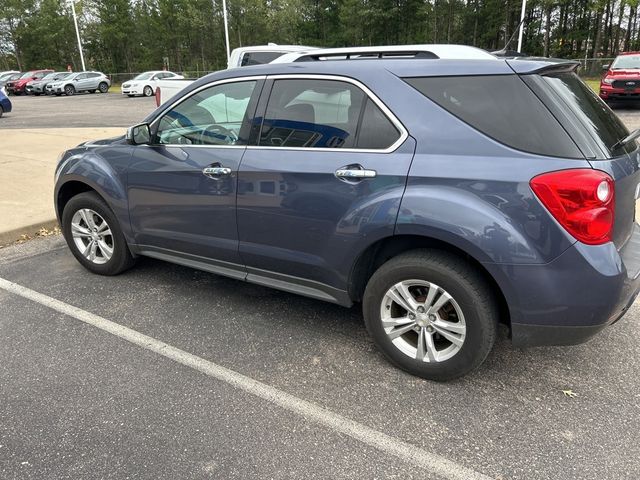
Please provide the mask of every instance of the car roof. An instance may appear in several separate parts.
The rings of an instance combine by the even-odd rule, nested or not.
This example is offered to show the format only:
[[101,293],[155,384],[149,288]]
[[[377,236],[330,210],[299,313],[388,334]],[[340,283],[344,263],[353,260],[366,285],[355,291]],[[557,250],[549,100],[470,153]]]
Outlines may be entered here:
[[279,52],[304,52],[313,51],[317,49],[317,47],[304,46],[298,45],[289,45],[270,44],[266,45],[248,46],[234,48],[234,51],[241,52],[250,51],[261,52],[265,51],[272,52],[270,51]]
[[479,48],[465,45],[451,44],[415,44],[411,45],[395,45],[354,47],[323,49],[314,49],[304,52],[295,52],[287,54],[273,61],[272,63],[284,63],[304,61],[343,56],[378,55],[382,57],[393,55],[416,55],[421,54],[426,58],[453,59],[495,59],[496,57],[490,53]]
[[551,59],[531,59],[527,58],[513,59],[500,59],[493,57],[489,59],[459,60],[455,59],[391,58],[374,58],[351,60],[308,61],[291,63],[274,63],[236,68],[221,71],[210,74],[197,81],[199,85],[215,80],[258,75],[307,74],[340,75],[360,79],[365,79],[369,76],[375,75],[383,69],[399,77],[434,76],[479,75],[493,75],[534,73],[552,69],[573,69],[577,64],[573,61],[562,61]]

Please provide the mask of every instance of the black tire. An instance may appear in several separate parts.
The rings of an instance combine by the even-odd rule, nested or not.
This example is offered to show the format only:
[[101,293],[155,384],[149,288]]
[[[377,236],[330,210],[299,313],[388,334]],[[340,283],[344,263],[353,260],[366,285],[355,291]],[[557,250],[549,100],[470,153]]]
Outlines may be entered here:
[[126,95],[130,98],[134,97],[136,95],[130,94]]
[[0,118],[3,116],[4,112],[3,108],[4,107],[0,106]]
[[[74,257],[88,270],[97,274],[110,276],[119,274],[130,268],[135,264],[135,260],[131,254],[117,219],[114,214],[104,200],[94,192],[85,192],[73,197],[65,206],[62,215],[62,230],[66,241]],[[84,257],[74,242],[71,231],[71,224],[74,214],[82,209],[90,209],[99,214],[107,223],[112,233],[113,245],[113,254],[107,262],[102,264],[97,264]]]
[[[447,252],[435,250],[414,250],[395,257],[384,264],[373,274],[366,287],[363,302],[363,310],[366,328],[377,346],[392,363],[411,374],[431,380],[446,381],[459,377],[473,370],[482,364],[493,347],[497,330],[498,310],[493,293],[480,272],[462,259]],[[439,286],[454,298],[462,312],[466,326],[465,338],[459,350],[452,357],[440,362],[427,362],[413,358],[396,347],[383,328],[381,311],[386,292],[395,284],[409,280],[422,280]],[[447,341],[436,332],[432,338]],[[418,334],[410,331],[407,335],[418,338]]]
[[72,85],[67,85],[64,87],[64,91],[65,95],[69,96],[73,96],[76,92],[76,90],[74,86]]
[[105,82],[101,82],[98,88],[101,93],[103,93],[103,94],[108,92],[109,88],[108,84]]
[[153,95],[153,91],[152,87],[148,86],[145,86],[143,90],[143,94],[145,97],[149,97]]

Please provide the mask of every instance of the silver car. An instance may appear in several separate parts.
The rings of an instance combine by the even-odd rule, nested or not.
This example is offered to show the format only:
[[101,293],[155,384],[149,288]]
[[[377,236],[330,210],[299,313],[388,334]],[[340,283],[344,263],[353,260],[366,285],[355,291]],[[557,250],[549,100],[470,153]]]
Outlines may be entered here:
[[46,94],[54,94],[58,96],[63,94],[70,96],[80,92],[87,92],[94,93],[99,90],[102,93],[107,93],[111,84],[110,80],[104,73],[91,71],[89,72],[79,72],[73,73],[61,80],[50,83],[46,86]]
[[60,72],[54,72],[47,75],[41,79],[33,81],[28,84],[25,89],[26,93],[29,94],[38,96],[46,93],[46,86],[50,83],[57,81],[60,81],[73,74],[64,70]]

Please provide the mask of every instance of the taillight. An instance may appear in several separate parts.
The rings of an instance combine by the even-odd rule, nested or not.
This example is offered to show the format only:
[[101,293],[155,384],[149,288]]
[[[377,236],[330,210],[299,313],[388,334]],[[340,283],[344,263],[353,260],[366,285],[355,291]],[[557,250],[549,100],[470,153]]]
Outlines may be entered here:
[[588,169],[572,169],[547,173],[534,177],[530,182],[531,188],[543,204],[560,224],[574,237],[585,244],[596,245],[611,241],[614,222],[615,204],[614,180],[603,171]]
[[160,106],[161,96],[161,88],[159,87],[157,87],[155,93],[156,106],[158,107]]

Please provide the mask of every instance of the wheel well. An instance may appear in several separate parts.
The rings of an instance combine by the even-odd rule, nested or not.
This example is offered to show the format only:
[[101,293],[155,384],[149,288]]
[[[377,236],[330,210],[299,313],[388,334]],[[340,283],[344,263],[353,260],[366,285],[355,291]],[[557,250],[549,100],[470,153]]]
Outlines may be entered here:
[[426,237],[410,235],[400,235],[380,240],[367,248],[356,261],[351,272],[349,288],[349,294],[353,301],[361,301],[368,281],[375,271],[386,262],[392,258],[407,251],[417,249],[434,249],[443,250],[461,257],[476,268],[483,276],[491,288],[499,307],[501,323],[510,324],[510,316],[507,302],[502,291],[494,279],[482,264],[462,250],[448,243],[439,240]]
[[95,192],[95,190],[86,184],[82,182],[78,181],[69,181],[62,186],[59,191],[56,200],[56,204],[58,212],[59,218],[62,219],[63,211],[66,205],[70,199],[79,194],[85,192],[91,191]]

